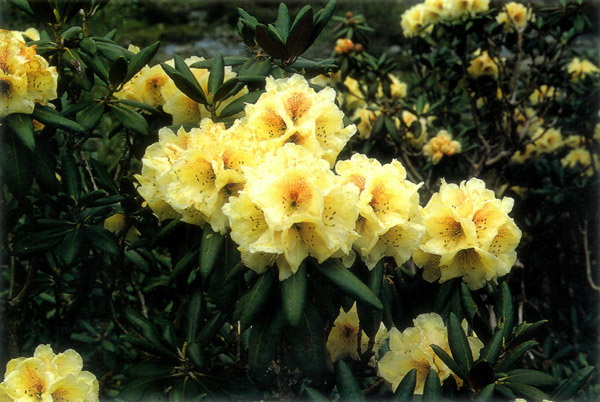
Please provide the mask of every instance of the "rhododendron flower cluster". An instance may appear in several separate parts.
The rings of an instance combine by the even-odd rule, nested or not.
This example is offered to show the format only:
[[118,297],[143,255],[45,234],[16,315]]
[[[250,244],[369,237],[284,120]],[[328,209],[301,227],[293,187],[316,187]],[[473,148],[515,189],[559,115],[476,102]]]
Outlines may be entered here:
[[[416,369],[417,374],[416,381],[415,394],[423,394],[425,380],[430,370],[434,370],[438,375],[441,382],[452,375],[455,379],[458,386],[462,387],[462,380],[451,371],[448,367],[435,353],[430,345],[434,344],[442,349],[452,356],[448,341],[448,331],[441,317],[437,313],[420,314],[413,320],[414,326],[407,328],[402,332],[393,327],[389,332],[389,343],[390,351],[385,354],[378,363],[378,375],[388,382],[394,392],[409,371]],[[469,336],[468,340],[471,351],[475,360],[479,357],[479,353],[483,346],[482,342],[477,338]]]
[[410,8],[401,16],[401,26],[403,30],[403,34],[408,37],[430,33],[434,24],[444,19],[455,20],[460,18],[464,15],[471,15],[483,12],[489,10],[489,0],[425,0],[425,1]]
[[498,75],[498,67],[497,62],[489,56],[487,51],[478,50],[474,53],[475,58],[471,60],[469,67],[468,66],[467,71],[473,78],[477,78],[483,76],[490,76],[496,78]]
[[504,25],[504,30],[511,31],[516,28],[516,30],[522,32],[527,26],[528,22],[532,22],[535,21],[535,17],[532,12],[532,9],[522,4],[514,2],[510,2],[504,5],[504,11],[500,12],[496,17],[496,21],[500,24]]
[[423,224],[426,228],[426,233],[418,250],[412,254],[414,262],[423,269],[423,277],[430,282],[437,281],[444,282],[452,278],[461,277],[471,290],[481,289],[487,281],[493,281],[509,272],[516,260],[515,249],[521,239],[521,232],[512,219],[508,215],[513,205],[513,199],[505,197],[501,200],[496,198],[493,191],[486,188],[484,181],[474,178],[466,182],[461,182],[459,186],[455,184],[447,184],[443,179],[439,192],[434,194],[423,211]]
[[423,147],[423,151],[424,155],[428,156],[433,164],[438,164],[444,155],[450,156],[461,151],[461,144],[457,141],[452,139],[452,135],[445,130],[441,130],[435,137],[431,138],[429,142]]
[[50,345],[40,345],[35,349],[34,356],[29,358],[21,357],[10,360],[7,365],[4,380],[0,385],[0,400],[10,400],[27,401],[31,400],[54,401],[72,401],[93,402],[99,400],[99,385],[95,375],[90,372],[82,370],[84,364],[81,357],[73,348],[55,355]]
[[[47,61],[42,57],[36,54],[36,47],[27,45],[23,38],[23,33],[15,31],[0,30],[0,116],[5,116],[12,113],[19,113],[32,114],[36,102],[44,105],[50,100],[57,99],[57,83],[58,75],[55,67],[50,67]],[[35,32],[29,32],[34,36]]]
[[572,59],[570,63],[567,66],[567,71],[571,76],[572,81],[577,81],[591,75],[597,75],[600,73],[600,69],[590,61],[586,59],[582,60],[576,57]]

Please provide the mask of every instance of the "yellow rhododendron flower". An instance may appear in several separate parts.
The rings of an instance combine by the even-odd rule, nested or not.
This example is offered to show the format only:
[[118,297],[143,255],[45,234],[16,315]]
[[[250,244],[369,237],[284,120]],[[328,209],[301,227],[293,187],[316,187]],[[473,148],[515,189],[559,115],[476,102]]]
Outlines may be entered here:
[[550,87],[544,84],[539,87],[540,88],[535,89],[529,97],[529,101],[534,105],[536,105],[539,103],[548,101],[549,99],[553,99],[558,96],[559,92],[555,87],[550,86]]
[[98,401],[99,386],[95,376],[87,371],[82,371],[83,363],[80,355],[75,351],[70,349],[56,355],[49,345],[39,345],[36,349],[32,358],[19,358],[9,361],[2,384],[0,384],[0,394],[4,393],[8,400],[31,401],[70,401],[93,402]]
[[423,223],[426,228],[426,233],[418,250],[413,253],[413,261],[423,269],[423,278],[431,282],[439,280],[441,283],[453,278],[462,277],[464,282],[473,290],[483,287],[487,281],[493,281],[509,272],[516,260],[516,248],[521,238],[521,232],[512,219],[508,215],[514,203],[513,198],[505,197],[501,200],[495,198],[494,192],[486,188],[482,180],[473,178],[466,182],[461,182],[460,186],[453,184],[447,184],[443,179],[439,192],[434,194],[423,211]]
[[[434,344],[446,351],[452,357],[448,341],[448,332],[441,317],[434,312],[417,316],[413,321],[414,326],[406,328],[402,333],[393,327],[389,332],[389,343],[390,351],[383,356],[378,363],[378,375],[391,385],[392,391],[395,391],[399,384],[407,373],[413,369],[417,371],[415,394],[422,394],[426,377],[432,369],[436,372],[442,382],[453,374],[458,386],[462,386],[462,382],[435,353],[430,345]],[[484,343],[474,337],[467,337],[474,359],[477,359]]]
[[472,77],[477,78],[484,75],[491,76],[496,78],[498,74],[498,67],[496,62],[489,56],[487,51],[482,51],[478,50],[475,54],[476,58],[472,59],[467,71]]
[[[194,124],[200,122],[202,118],[211,117],[210,113],[205,106],[194,101],[182,92],[178,90],[173,81],[169,80],[162,88],[162,95],[164,102],[163,110],[173,116],[173,124],[184,124],[189,123]],[[208,69],[193,68],[189,68],[206,95],[210,98],[208,90],[208,80],[210,73]],[[237,94],[217,103],[215,111],[218,115],[225,107],[238,98],[248,93],[247,87],[243,87]],[[225,66],[224,71],[224,82],[238,75],[232,71],[232,66]],[[205,59],[203,58],[194,56],[185,60],[186,64],[189,65]],[[234,117],[240,117],[241,113],[233,116]]]
[[[417,150],[422,148],[427,141],[427,123],[431,118],[418,117],[414,114],[406,110],[403,110],[401,116],[403,122],[410,128],[412,124],[416,121],[418,121],[420,125],[420,135],[415,138],[414,134],[410,131],[406,131],[406,138],[408,142],[413,148]],[[395,127],[400,128],[400,122],[398,120]],[[429,105],[425,105],[424,111],[425,113]]]
[[353,124],[345,128],[343,121],[344,114],[335,103],[336,93],[332,88],[327,87],[317,93],[310,87],[304,77],[296,74],[289,78],[276,79],[267,76],[266,85],[266,91],[255,104],[248,104],[245,109],[246,119],[243,124],[252,127],[260,140],[270,142],[272,148],[278,148],[287,143],[293,143],[301,146],[313,153],[316,157],[325,159],[332,166],[336,160],[337,156],[352,135],[356,134],[356,128]]
[[364,96],[362,90],[361,92],[360,84],[357,80],[349,76],[344,79],[343,85],[349,90],[345,95],[344,104],[347,109],[352,110],[365,104]]
[[[356,305],[356,301],[346,313],[341,307],[339,313],[328,336],[326,346],[331,362],[334,363],[338,360],[348,357],[354,360],[360,360],[358,344],[359,324],[359,319]],[[375,335],[373,351],[376,355],[389,333],[382,322],[380,327]],[[364,353],[368,350],[369,338],[366,333],[362,330],[360,345],[360,352]],[[374,358],[370,361],[374,365]]]
[[371,134],[373,124],[378,115],[381,113],[379,110],[373,110],[365,106],[366,107],[360,107],[356,109],[352,117],[352,120],[358,120],[357,127],[359,134],[360,139],[368,139]]
[[511,157],[511,161],[522,164],[523,163],[528,160],[533,158],[536,154],[537,150],[534,144],[529,143],[525,147],[524,151],[518,151]]
[[316,258],[320,263],[331,257],[351,257],[352,242],[358,237],[354,229],[358,213],[357,204],[358,190],[354,186],[342,184],[325,160],[319,159],[303,147],[293,144],[287,144],[267,157],[264,162],[255,167],[245,167],[246,185],[237,197],[232,197],[222,210],[229,218],[232,239],[238,244],[244,263],[257,272],[264,272],[268,266],[277,263],[280,280],[284,280],[297,270],[302,261],[309,256]]
[[[594,175],[594,167],[597,172],[600,167],[597,155],[592,155],[587,149],[583,148],[575,148],[570,151],[566,156],[561,159],[561,164],[565,167],[573,169],[577,168],[578,165],[583,174],[590,176]],[[595,165],[592,168],[592,159]]]
[[423,31],[422,28],[431,21],[426,21],[426,16],[429,15],[428,10],[424,4],[418,4],[405,11],[401,17],[401,22],[400,24],[402,28],[404,36],[411,37],[431,32],[432,27],[431,25]]
[[536,19],[532,12],[532,9],[522,4],[514,2],[509,2],[504,7],[504,11],[500,12],[496,17],[497,24],[503,24],[505,30],[510,31],[515,28],[521,32],[527,27],[528,22],[532,22]]
[[[403,98],[407,96],[407,84],[403,82],[398,78],[392,74],[388,74],[388,78],[391,80],[390,87],[390,94],[392,99],[398,99]],[[377,97],[381,98],[385,97],[383,90],[381,82],[378,87]]]
[[385,256],[392,256],[399,266],[409,259],[413,250],[417,247],[425,229],[421,224],[418,190],[419,186],[406,180],[406,172],[403,166],[396,160],[382,166],[376,159],[371,159],[362,154],[354,154],[350,160],[340,161],[336,164],[336,171],[341,177],[343,183],[350,183],[359,190],[358,209],[360,216],[356,225],[356,229],[360,236],[354,243],[354,248],[359,252],[369,269],[373,269],[377,262]]
[[[156,108],[164,105],[165,101],[162,95],[162,88],[171,80],[159,64],[152,67],[146,65],[129,81],[125,83],[120,91],[115,93],[115,96],[120,99],[136,101],[144,103],[152,107]],[[172,60],[169,64],[173,64]]]
[[345,38],[341,38],[336,41],[336,45],[334,49],[335,52],[339,54],[346,54],[350,52],[354,49],[354,44],[351,39]]
[[430,140],[423,148],[423,153],[430,158],[433,164],[437,164],[445,154],[449,156],[461,152],[461,144],[457,141],[452,139],[452,135],[445,130],[440,130],[436,136],[430,139]]
[[42,57],[36,54],[35,46],[28,47],[24,41],[21,33],[14,31],[0,30],[0,117],[13,113],[21,113],[32,114],[36,102],[44,105],[57,97],[57,84],[58,74],[55,67],[50,67],[47,61]]
[[545,129],[540,129],[532,136],[535,140],[534,141],[535,150],[540,153],[551,153],[564,145],[564,141],[560,129],[552,128]]
[[584,137],[583,137],[579,135],[571,135],[566,138],[565,137],[564,143],[565,145],[571,148],[577,148],[582,146],[585,142]]
[[589,75],[596,75],[600,73],[600,69],[588,60],[581,60],[578,58],[573,58],[571,62],[567,66],[567,70],[571,77],[572,81],[577,81],[584,78]]
[[261,162],[265,152],[256,139],[252,131],[237,124],[226,130],[222,123],[214,123],[209,119],[204,119],[199,127],[187,132],[181,128],[177,134],[166,128],[159,131],[159,142],[149,146],[142,160],[143,165],[142,174],[135,176],[140,184],[138,191],[161,220],[181,216],[182,221],[198,225],[208,222],[215,231],[225,233],[228,226],[227,219],[221,209],[230,196],[237,194],[244,184],[245,180],[241,166],[253,165]]
[[447,0],[425,0],[423,4],[424,4],[424,19],[432,23],[435,23],[448,16]]
[[515,120],[517,124],[517,132],[522,138],[526,135],[532,136],[538,132],[542,127],[544,120],[536,114],[535,110],[531,108],[525,108],[524,112],[520,110],[515,110]]

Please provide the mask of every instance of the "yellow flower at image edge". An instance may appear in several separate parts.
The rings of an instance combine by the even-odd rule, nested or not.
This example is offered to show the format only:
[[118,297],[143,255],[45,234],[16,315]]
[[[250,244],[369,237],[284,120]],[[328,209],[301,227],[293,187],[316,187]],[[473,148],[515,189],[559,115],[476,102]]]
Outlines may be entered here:
[[50,67],[47,61],[42,57],[36,54],[35,46],[28,47],[22,39],[22,34],[14,31],[0,30],[0,116],[5,116],[12,113],[21,113],[32,114],[36,102],[45,105],[48,100],[54,100],[57,96],[57,84],[58,74],[55,67]]
[[485,188],[485,182],[474,178],[466,182],[461,182],[460,186],[442,181],[439,192],[434,194],[423,211],[423,224],[426,228],[426,233],[418,250],[413,253],[413,259],[417,266],[423,268],[423,278],[431,282],[439,280],[441,283],[456,277],[461,277],[471,290],[481,289],[487,281],[494,281],[499,277],[508,274],[516,260],[516,248],[521,238],[521,232],[512,219],[508,215],[512,208],[514,201],[510,198],[496,199],[493,191]]
[[[413,321],[414,326],[406,328],[402,333],[393,327],[389,332],[389,343],[390,351],[383,356],[378,363],[378,375],[389,383],[394,392],[407,373],[413,369],[417,371],[415,394],[422,394],[426,378],[431,369],[435,371],[442,382],[452,375],[460,388],[463,382],[446,365],[435,353],[430,345],[435,344],[452,356],[448,342],[448,332],[441,317],[434,312],[417,316]],[[478,358],[483,344],[479,339],[469,336],[468,340],[474,359]]]
[[39,345],[36,349],[33,357],[27,358],[22,357],[10,360],[7,365],[4,380],[0,385],[0,399],[5,393],[6,400],[35,401],[41,400],[48,401],[70,401],[93,402],[98,401],[99,388],[97,379],[93,374],[87,371],[82,371],[83,363],[81,357],[76,351],[69,349],[62,353],[55,354],[49,345]]

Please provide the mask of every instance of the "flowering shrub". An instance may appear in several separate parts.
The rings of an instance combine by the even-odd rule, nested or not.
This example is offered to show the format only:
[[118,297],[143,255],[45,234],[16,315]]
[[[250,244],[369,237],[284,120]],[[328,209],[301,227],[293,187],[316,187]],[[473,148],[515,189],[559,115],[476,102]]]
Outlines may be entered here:
[[[0,93],[4,226],[2,274],[8,285],[2,295],[6,346],[1,355],[7,365],[0,400],[148,400],[383,399],[463,400],[568,399],[576,395],[594,398],[593,368],[587,361],[597,344],[567,362],[559,343],[581,342],[592,330],[575,326],[574,340],[563,337],[545,317],[579,320],[582,313],[574,307],[566,316],[544,292],[573,300],[587,282],[594,290],[595,236],[587,229],[598,213],[583,213],[571,207],[592,197],[598,185],[599,105],[590,100],[598,91],[599,71],[595,57],[571,45],[589,26],[583,7],[570,3],[554,7],[536,7],[515,3],[495,5],[486,0],[427,0],[395,16],[404,65],[388,54],[372,55],[367,38],[373,31],[362,14],[335,15],[335,0],[320,9],[279,6],[274,23],[264,23],[244,9],[237,9],[237,30],[248,51],[242,56],[186,57],[168,54],[166,63],[153,62],[160,43],[124,48],[102,24],[90,24],[105,13],[108,0],[9,0],[45,30],[0,31]],[[329,36],[330,59],[311,58],[309,51],[324,30]],[[47,343],[77,347],[56,355]]]

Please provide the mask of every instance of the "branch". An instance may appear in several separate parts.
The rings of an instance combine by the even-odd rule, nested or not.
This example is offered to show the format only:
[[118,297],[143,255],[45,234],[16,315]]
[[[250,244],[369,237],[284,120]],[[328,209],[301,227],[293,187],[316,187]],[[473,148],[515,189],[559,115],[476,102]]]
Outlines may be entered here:
[[586,269],[586,274],[587,280],[592,289],[596,291],[600,291],[600,286],[596,285],[592,277],[592,271],[590,257],[588,238],[588,224],[587,220],[584,220],[583,229],[579,228],[582,235],[585,259]]

